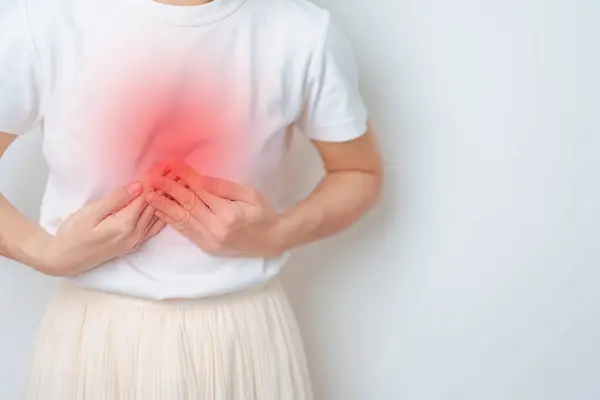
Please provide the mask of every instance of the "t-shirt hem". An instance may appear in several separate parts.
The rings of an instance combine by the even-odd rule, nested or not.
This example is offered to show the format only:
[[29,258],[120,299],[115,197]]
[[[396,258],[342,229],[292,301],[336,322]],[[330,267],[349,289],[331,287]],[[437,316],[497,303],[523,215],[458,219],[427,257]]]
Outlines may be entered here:
[[324,127],[314,128],[307,136],[311,139],[316,141],[331,142],[344,142],[356,139],[364,135],[368,131],[367,121],[364,119],[360,119],[356,118],[345,123]]
[[21,127],[17,125],[9,124],[5,124],[0,122],[0,132],[11,134],[19,136],[23,135],[26,131]]

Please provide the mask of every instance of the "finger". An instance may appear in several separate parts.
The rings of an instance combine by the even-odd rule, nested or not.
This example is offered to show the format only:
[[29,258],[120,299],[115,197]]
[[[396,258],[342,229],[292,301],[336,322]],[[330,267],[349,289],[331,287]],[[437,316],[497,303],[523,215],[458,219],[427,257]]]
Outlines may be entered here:
[[165,227],[166,223],[155,215],[152,220],[151,224],[144,235],[141,242],[143,243],[144,242],[155,236]]
[[151,189],[156,190],[161,195],[167,195],[173,199],[185,208],[190,210],[191,205],[195,204],[195,194],[192,192],[186,189],[176,181],[168,177],[152,176],[148,178],[148,183]]
[[155,215],[156,209],[150,205],[146,204],[141,214],[138,219],[134,232],[135,237],[140,238],[144,236],[151,226],[151,225],[156,218]]
[[169,224],[181,231],[185,231],[189,226],[192,219],[191,213],[183,208],[174,201],[169,199],[166,197],[155,192],[151,192],[146,195],[146,201],[157,210],[155,215]]
[[254,205],[258,205],[259,199],[256,190],[250,186],[215,177],[206,176],[202,176],[201,181],[202,179],[204,190],[218,197],[235,201],[243,202]]
[[252,204],[256,204],[259,200],[256,190],[250,186],[233,182],[228,180],[201,175],[186,164],[178,162],[169,163],[170,170],[182,180],[186,183],[195,191],[207,191],[215,196],[236,201],[240,201]]
[[185,210],[189,211],[197,219],[205,221],[215,218],[214,215],[194,192],[184,187],[180,182],[176,182],[168,178],[154,176],[149,179],[150,188],[157,190],[158,194],[164,193],[165,197],[175,201]]
[[149,223],[146,227],[145,229],[144,236],[148,234],[155,222],[159,220],[157,216],[156,218],[155,212],[156,214],[156,209],[153,208],[155,207],[149,206],[148,207],[153,209],[153,215]]
[[126,186],[118,188],[105,198],[90,204],[88,207],[89,212],[94,216],[98,222],[111,215],[119,211],[128,205],[134,200],[138,198],[143,192],[143,186],[141,182],[132,182]]
[[189,185],[178,177],[175,173],[171,171],[165,176],[168,178],[174,181],[179,183],[182,186],[187,189],[192,190]]
[[202,186],[201,176],[194,170],[186,164],[178,162],[173,162],[169,164],[170,172],[181,180],[185,182],[194,191],[198,190],[202,190]]
[[167,178],[172,180],[175,181],[179,181],[179,177],[172,172],[170,172],[166,174],[166,176]]
[[[199,208],[191,213],[197,218],[210,218],[213,212],[219,212],[224,209],[220,208],[230,201],[221,199],[203,190],[200,181],[195,185],[196,189],[191,185],[187,184],[184,180],[179,177],[172,171],[167,174],[167,177],[171,180],[177,182],[178,185],[197,197],[202,203]],[[178,198],[180,199],[175,198],[185,208],[186,203],[194,202],[197,199],[190,198],[184,199]],[[190,172],[190,179],[195,180],[194,176],[192,174],[196,172],[192,170]],[[163,186],[162,188],[158,189],[159,193],[168,190]],[[171,183],[162,181],[164,185],[171,185]],[[167,197],[173,199],[173,197],[167,195]]]
[[166,162],[160,162],[152,166],[148,173],[148,176],[154,176],[152,175],[160,176],[164,176],[170,173],[170,167],[168,163]]
[[136,225],[143,214],[148,205],[143,196],[140,196],[132,202],[114,214],[115,217],[123,219],[135,225]]
[[181,232],[185,236],[194,242],[202,249],[206,251],[211,251],[211,236],[204,226],[198,221],[190,218],[189,224],[182,228],[181,222],[173,219],[172,217],[157,209],[156,214],[160,221],[171,226]]
[[[169,171],[166,175],[166,178],[172,180],[170,181],[178,182],[179,180],[179,179],[174,173],[170,172]],[[167,194],[166,197],[172,199],[170,200],[174,200],[172,196]],[[160,194],[164,194],[164,192],[160,191],[159,190]]]
[[236,203],[231,200],[215,196],[209,192],[204,190],[198,190],[194,192],[198,198],[204,203],[213,214],[218,215],[225,213]]
[[155,216],[159,218],[159,222],[169,225],[180,232],[191,240],[198,241],[199,238],[203,240],[207,237],[207,232],[203,225],[198,221],[190,217],[188,213],[181,218],[183,219],[175,219],[169,215],[157,209]]
[[143,183],[144,187],[149,189],[149,186],[148,181],[150,177],[155,176],[165,176],[170,173],[170,168],[168,163],[164,162],[161,162],[156,164],[151,167],[143,180]]
[[159,217],[156,217],[157,219],[154,223],[151,228],[147,233],[146,237],[148,238],[156,236],[166,225],[166,223],[158,218]]
[[150,199],[150,201],[157,209],[155,215],[160,219],[174,228],[204,248],[210,248],[207,244],[211,236],[203,222],[191,217],[191,213],[165,197],[161,196],[154,192],[147,195]]

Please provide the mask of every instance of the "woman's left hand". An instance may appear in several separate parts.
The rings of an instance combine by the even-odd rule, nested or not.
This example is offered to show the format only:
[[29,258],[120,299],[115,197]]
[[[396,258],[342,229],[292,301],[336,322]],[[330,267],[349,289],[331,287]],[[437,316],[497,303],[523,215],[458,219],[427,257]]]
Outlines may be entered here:
[[202,176],[184,163],[169,163],[167,176],[151,175],[147,183],[156,191],[146,194],[147,202],[157,209],[155,216],[179,231],[203,250],[214,255],[240,257],[270,257],[280,255],[285,250],[279,248],[277,238],[278,215],[265,198],[252,187],[213,177]]

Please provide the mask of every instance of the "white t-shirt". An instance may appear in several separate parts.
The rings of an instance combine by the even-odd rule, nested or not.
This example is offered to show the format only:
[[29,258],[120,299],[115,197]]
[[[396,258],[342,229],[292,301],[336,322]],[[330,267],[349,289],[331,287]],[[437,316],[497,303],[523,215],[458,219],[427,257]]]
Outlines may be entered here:
[[[304,0],[216,0],[200,6],[170,6],[150,0],[24,0],[0,18],[0,131],[21,134],[40,124],[44,133],[43,151],[50,171],[41,211],[41,225],[53,235],[68,216],[92,201],[102,198],[119,185],[144,177],[151,165],[167,158],[180,158],[201,173],[249,184],[261,191],[279,211],[288,206],[285,195],[284,164],[294,126],[312,140],[340,142],[355,139],[366,132],[367,113],[357,88],[357,77],[352,50],[331,21],[328,12]],[[271,259],[214,257],[205,253],[169,226],[143,246],[136,252],[111,261],[72,280],[86,287],[152,299],[195,298],[240,290],[278,274],[288,255]]]

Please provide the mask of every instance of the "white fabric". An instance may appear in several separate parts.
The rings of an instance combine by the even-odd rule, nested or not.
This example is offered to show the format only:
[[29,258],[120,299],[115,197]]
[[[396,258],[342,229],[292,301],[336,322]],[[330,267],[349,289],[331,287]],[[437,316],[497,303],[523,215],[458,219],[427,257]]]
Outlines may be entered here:
[[[289,205],[285,195],[284,169],[290,136],[295,126],[310,139],[337,142],[355,139],[366,131],[367,113],[357,89],[357,75],[352,52],[326,11],[304,0],[216,0],[201,6],[171,6],[149,0],[21,0],[16,8],[0,18],[0,131],[21,134],[40,122],[44,132],[44,152],[50,172],[41,212],[41,225],[54,234],[65,218],[91,201],[102,198],[117,186],[145,176],[151,165],[166,158],[181,158],[201,173],[249,184],[261,191],[279,211]],[[96,289],[154,299],[200,297],[239,290],[278,274],[288,255],[272,259],[241,259],[217,258],[206,254],[169,227],[135,252],[73,279],[79,284]]]
[[42,323],[31,368],[24,395],[25,400],[226,400],[308,400],[312,398],[310,379],[300,335],[290,306],[281,285],[276,281],[248,291],[205,299],[159,302],[104,293],[68,285],[63,286],[50,305]]

